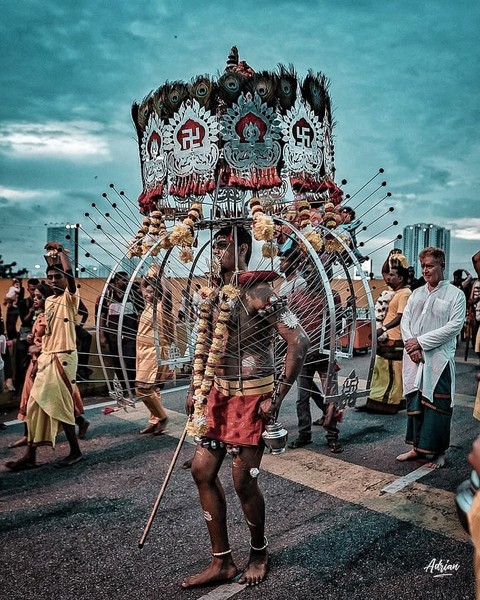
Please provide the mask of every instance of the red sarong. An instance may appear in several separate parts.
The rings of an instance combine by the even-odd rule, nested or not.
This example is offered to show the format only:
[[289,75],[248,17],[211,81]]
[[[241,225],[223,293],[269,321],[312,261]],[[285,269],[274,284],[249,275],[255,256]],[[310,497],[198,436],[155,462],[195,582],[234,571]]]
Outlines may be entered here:
[[[248,394],[241,394],[237,392],[225,394],[225,380],[217,380],[209,394],[206,407],[206,417],[209,428],[204,437],[220,441],[233,446],[258,446],[266,422],[258,416],[258,409],[261,402],[270,398],[273,390],[273,378],[264,378],[257,382],[251,381],[245,382],[244,390]],[[248,384],[256,384],[248,389]],[[229,382],[231,386],[237,382]]]

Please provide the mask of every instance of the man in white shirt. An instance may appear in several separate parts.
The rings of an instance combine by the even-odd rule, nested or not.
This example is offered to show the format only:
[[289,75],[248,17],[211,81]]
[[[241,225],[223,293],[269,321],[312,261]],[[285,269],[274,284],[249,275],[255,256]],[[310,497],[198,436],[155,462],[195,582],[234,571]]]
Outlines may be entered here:
[[465,293],[444,279],[445,255],[441,248],[429,247],[420,252],[419,257],[425,284],[413,292],[406,305],[401,322],[401,331],[405,346],[403,364],[403,384],[407,405],[407,424],[406,443],[413,445],[413,449],[396,457],[398,461],[402,461],[433,457],[428,464],[431,468],[439,468],[445,465],[445,454],[450,442],[450,430],[455,388],[455,363],[456,339],[462,328],[465,316],[466,306]]

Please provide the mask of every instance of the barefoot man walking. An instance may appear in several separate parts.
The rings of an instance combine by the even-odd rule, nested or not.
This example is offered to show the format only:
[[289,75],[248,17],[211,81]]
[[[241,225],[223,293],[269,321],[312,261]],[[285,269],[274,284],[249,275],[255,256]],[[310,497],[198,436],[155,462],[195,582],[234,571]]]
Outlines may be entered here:
[[439,468],[445,465],[445,454],[450,442],[450,428],[454,402],[455,380],[455,352],[457,343],[456,339],[462,328],[465,316],[466,304],[464,293],[444,279],[445,259],[444,251],[439,248],[429,247],[422,250],[419,255],[423,276],[426,283],[412,293],[405,308],[401,322],[401,330],[405,346],[403,364],[403,378],[404,392],[407,403],[407,424],[406,443],[413,445],[413,449],[396,457],[398,461],[414,460],[418,458],[426,458],[431,461],[427,464],[432,468]]
[[[229,543],[226,521],[226,497],[218,475],[227,451],[232,455],[232,474],[235,490],[239,498],[250,533],[250,554],[248,563],[238,582],[242,584],[255,585],[265,580],[268,564],[267,539],[265,535],[265,505],[263,496],[258,486],[259,469],[264,449],[262,434],[266,423],[276,415],[283,399],[300,372],[309,344],[308,338],[295,316],[285,307],[285,303],[276,295],[268,281],[277,276],[274,272],[246,271],[252,248],[251,233],[241,226],[221,228],[214,237],[214,252],[220,263],[220,275],[223,285],[229,288],[238,287],[238,294],[232,294],[228,317],[221,314],[226,312],[224,301],[220,303],[220,311],[213,315],[214,341],[219,336],[223,343],[221,359],[210,359],[215,366],[213,385],[207,399],[206,408],[207,431],[198,441],[192,465],[192,475],[198,488],[200,500],[212,547],[212,558],[207,568],[200,573],[186,578],[182,583],[183,588],[214,584],[231,580],[238,572]],[[279,385],[274,404],[272,400],[274,364],[272,348],[275,330],[284,339],[288,346],[283,377]],[[193,409],[193,392],[187,399],[186,413],[191,414]]]

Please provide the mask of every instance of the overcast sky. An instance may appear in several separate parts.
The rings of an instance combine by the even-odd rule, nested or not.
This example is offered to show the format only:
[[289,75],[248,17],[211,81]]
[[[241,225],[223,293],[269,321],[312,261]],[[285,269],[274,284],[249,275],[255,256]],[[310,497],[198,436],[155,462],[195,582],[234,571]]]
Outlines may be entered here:
[[[279,0],[210,1],[176,0],[97,1],[89,0],[0,0],[0,91],[0,253],[6,263],[16,259],[19,266],[30,269],[40,261],[48,223],[80,222],[93,236],[100,217],[92,202],[102,210],[110,209],[102,194],[107,191],[113,202],[120,200],[108,185],[112,183],[135,203],[141,187],[137,144],[129,107],[166,80],[187,79],[204,72],[213,76],[223,71],[230,46],[237,45],[241,57],[258,70],[274,70],[278,63],[293,63],[302,77],[310,67],[330,77],[335,120],[337,180],[348,179],[345,192],[353,194],[382,167],[388,186],[364,201],[358,210],[369,229],[358,237],[366,242],[365,253],[372,253],[376,273],[392,240],[407,225],[420,222],[434,223],[451,229],[451,269],[471,268],[471,257],[480,247],[479,183],[480,63],[478,36],[480,4],[475,1]],[[136,230],[134,205],[116,213],[116,230],[128,222]],[[368,197],[370,186],[352,201],[353,206]],[[392,197],[372,208],[388,189]],[[386,217],[380,217],[391,205],[396,209]],[[88,236],[80,238],[82,247],[90,242]],[[85,210],[94,215],[90,220],[84,217]],[[388,227],[395,218],[400,225]],[[381,245],[387,249],[374,252]]]

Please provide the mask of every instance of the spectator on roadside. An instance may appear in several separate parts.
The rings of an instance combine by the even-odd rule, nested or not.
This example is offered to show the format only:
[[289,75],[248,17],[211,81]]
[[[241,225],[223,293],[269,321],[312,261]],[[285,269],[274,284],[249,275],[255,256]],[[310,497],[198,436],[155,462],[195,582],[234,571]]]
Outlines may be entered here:
[[47,298],[45,303],[46,327],[42,342],[42,351],[38,358],[38,370],[29,397],[27,411],[28,433],[28,444],[26,452],[19,460],[6,462],[6,467],[13,471],[19,471],[35,468],[37,447],[41,445],[55,446],[57,434],[63,429],[70,448],[69,454],[54,465],[61,467],[69,467],[82,460],[83,456],[79,446],[75,428],[74,388],[77,363],[77,356],[74,323],[78,308],[79,297],[70,262],[62,247],[54,242],[49,242],[46,247],[47,253],[47,279],[52,285],[54,295]]
[[27,295],[20,301],[18,306],[20,321],[20,328],[16,345],[15,360],[15,379],[14,384],[18,395],[21,396],[27,370],[30,362],[29,345],[26,337],[31,333],[35,315],[34,302],[34,295],[36,287],[39,283],[38,278],[30,278],[27,282]]
[[10,349],[13,343],[6,335],[6,326],[5,322],[3,318],[1,307],[0,308],[0,328],[5,336],[6,340],[6,346],[5,351],[2,355],[2,359],[4,364],[4,381],[2,390],[15,391],[13,384],[13,378],[12,361]]
[[388,286],[393,292],[393,297],[389,300],[386,313],[381,325],[376,331],[377,341],[375,361],[370,393],[365,406],[357,408],[358,410],[383,414],[396,414],[401,407],[403,396],[402,367],[404,346],[400,326],[403,313],[408,300],[412,292],[406,284],[408,276],[405,257],[398,255],[394,255],[387,259],[389,268],[386,278]]
[[[471,287],[473,283],[473,278],[471,274],[467,271],[462,269],[458,269],[453,272],[453,279],[450,283],[464,292],[466,298],[470,297]],[[465,273],[466,277],[463,277],[463,273]]]
[[415,270],[413,266],[408,266],[408,269],[407,286],[413,291],[419,287],[420,287],[425,284],[423,277],[417,279],[415,275]]
[[94,371],[88,367],[92,340],[92,335],[85,327],[89,314],[88,308],[80,298],[78,313],[80,320],[75,323],[76,341],[78,356],[78,365],[76,377],[80,380],[88,380]]
[[465,316],[466,303],[465,294],[444,279],[445,253],[441,248],[429,247],[422,250],[419,255],[423,274],[426,284],[412,293],[405,308],[401,322],[401,331],[405,347],[403,365],[403,384],[407,408],[407,424],[406,443],[412,445],[414,449],[396,456],[398,461],[414,460],[420,458],[429,458],[428,467],[437,468],[445,466],[445,453],[450,443],[450,431],[454,400],[455,384],[455,362],[456,338],[462,328]]
[[8,445],[10,449],[27,445],[28,439],[27,412],[27,406],[29,397],[38,366],[38,357],[41,351],[43,337],[46,329],[45,300],[54,293],[52,288],[48,285],[43,283],[35,287],[33,298],[33,309],[34,313],[31,319],[32,327],[26,338],[30,360],[28,366],[22,390],[19,411],[17,417],[24,425],[24,432],[22,437]]
[[[453,279],[451,282],[451,284],[458,288],[462,290],[466,297],[467,304],[470,298],[473,282],[473,278],[471,274],[467,271],[462,269],[458,269],[453,272]],[[465,340],[465,329],[468,324],[467,319],[466,319],[463,327],[460,333],[460,338],[463,343]],[[466,277],[463,277],[463,273],[465,273]]]
[[[128,273],[122,271],[115,274],[112,280],[102,307],[100,330],[100,339],[103,344],[107,344],[114,366],[115,373],[124,390],[133,392],[135,384],[136,340],[138,325],[138,317],[145,306],[138,285],[135,281],[130,289],[129,296],[125,299],[125,293],[130,280]],[[125,374],[122,368],[121,356],[125,366]],[[121,332],[118,331],[121,323]]]
[[161,401],[160,385],[164,382],[168,372],[168,365],[159,366],[159,359],[168,359],[169,346],[174,340],[174,321],[172,311],[172,302],[170,285],[166,279],[151,279],[147,277],[142,280],[141,291],[145,304],[139,319],[138,332],[136,343],[136,377],[135,392],[138,399],[142,400],[150,412],[148,425],[139,432],[143,434],[160,435],[165,429],[168,420],[167,415]]
[[[312,420],[310,406],[310,398],[324,414],[315,424],[323,427],[326,433],[327,445],[331,452],[338,453],[343,452],[343,446],[339,440],[339,432],[338,425],[343,415],[343,411],[339,410],[334,404],[326,401],[324,397],[338,394],[338,378],[337,373],[339,369],[336,360],[332,366],[330,388],[328,385],[329,355],[331,328],[332,323],[338,324],[341,320],[340,314],[341,298],[337,291],[332,289],[335,311],[332,315],[328,315],[328,304],[323,285],[319,281],[313,263],[309,262],[305,267],[303,273],[307,287],[303,290],[293,293],[290,298],[289,305],[292,310],[298,317],[302,326],[310,339],[310,346],[297,382],[297,396],[296,407],[298,423],[298,437],[287,445],[290,449],[296,449],[312,443]],[[314,379],[316,372],[320,377],[322,389],[321,391]]]

